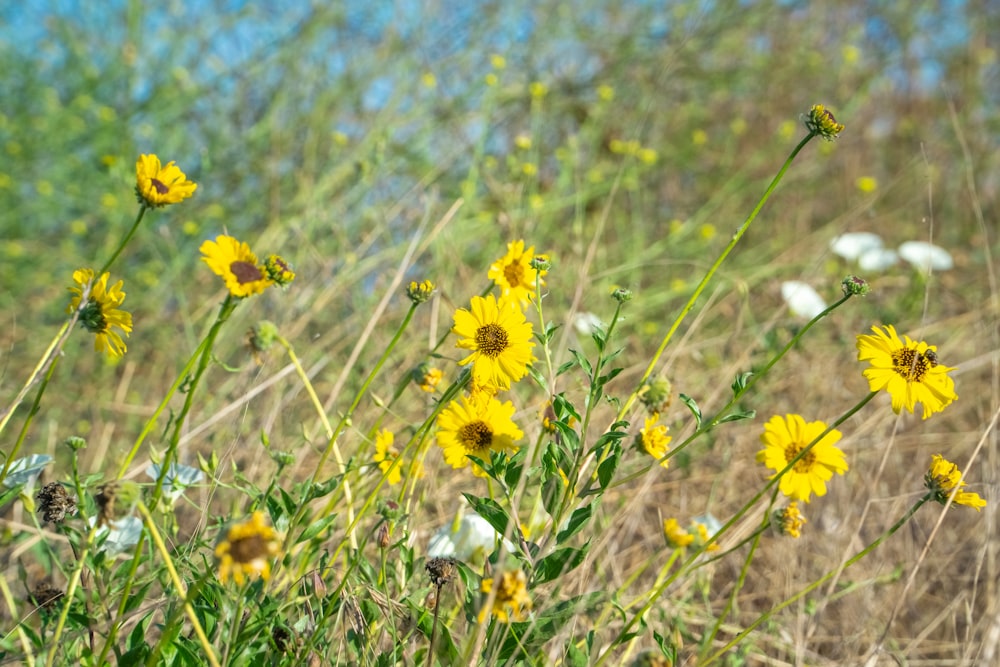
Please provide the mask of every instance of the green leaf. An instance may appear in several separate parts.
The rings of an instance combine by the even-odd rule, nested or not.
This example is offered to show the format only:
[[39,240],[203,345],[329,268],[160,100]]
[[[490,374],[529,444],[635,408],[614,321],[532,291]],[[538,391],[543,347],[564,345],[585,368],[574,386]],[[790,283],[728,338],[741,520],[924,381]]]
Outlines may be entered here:
[[568,642],[563,664],[567,665],[567,667],[587,667],[590,663],[589,654],[576,647],[574,644]]
[[532,584],[533,587],[553,580],[573,570],[583,562],[589,550],[589,542],[581,548],[565,547],[557,550],[538,561],[535,567]]
[[569,361],[562,364],[558,367],[556,372],[556,376],[561,376],[576,365],[578,364],[574,359],[573,361]]
[[296,544],[311,540],[319,535],[328,528],[333,521],[337,518],[338,514],[332,514],[310,524],[299,536],[296,540]]
[[488,498],[480,498],[464,492],[463,495],[473,507],[474,511],[489,523],[496,531],[502,535],[506,534],[506,530],[508,525],[511,521],[506,511],[497,503],[493,500]]
[[575,534],[581,530],[592,517],[593,505],[588,504],[575,510],[571,515],[567,523],[567,527],[556,535],[557,544],[562,544]]
[[746,389],[749,378],[755,374],[751,371],[747,371],[737,375],[731,386],[734,396],[738,398]]
[[606,490],[613,478],[620,461],[621,453],[620,446],[616,445],[615,450],[606,458],[602,461],[598,467],[598,480],[602,490]]
[[570,352],[573,356],[579,366],[589,375],[593,375],[593,369],[589,361],[582,354],[575,350],[570,349]]
[[679,396],[680,400],[685,404],[695,417],[697,428],[701,428],[702,422],[702,414],[700,409],[694,399],[685,394],[681,393]]
[[713,423],[719,424],[744,420],[748,419],[752,419],[756,417],[756,410],[746,410],[732,413],[717,420]]
[[554,516],[558,512],[559,506],[565,487],[561,477],[558,473],[547,478],[543,483],[541,491],[543,506],[546,511],[550,516]]

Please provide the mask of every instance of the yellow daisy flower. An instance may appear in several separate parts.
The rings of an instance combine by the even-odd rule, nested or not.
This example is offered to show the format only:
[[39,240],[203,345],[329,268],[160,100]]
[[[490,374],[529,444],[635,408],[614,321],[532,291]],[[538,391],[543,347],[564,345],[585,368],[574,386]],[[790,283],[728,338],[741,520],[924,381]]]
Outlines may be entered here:
[[443,378],[443,372],[439,369],[422,364],[417,370],[413,377],[419,388],[423,391],[429,393],[434,393]]
[[695,537],[686,530],[682,528],[676,518],[671,518],[664,521],[664,533],[669,544],[675,548],[684,548],[690,545],[694,542]]
[[[779,487],[781,492],[792,499],[809,502],[811,492],[822,497],[826,492],[826,481],[832,478],[833,473],[842,474],[849,469],[842,450],[833,445],[841,438],[841,433],[833,429],[818,442],[781,478]],[[764,432],[760,437],[765,448],[757,453],[756,460],[777,473],[786,467],[789,462],[826,429],[826,424],[820,421],[806,423],[800,415],[790,413],[784,418],[775,415],[765,425]]]
[[496,587],[494,599],[491,607],[484,606],[479,615],[479,622],[484,624],[490,614],[500,622],[505,623],[524,620],[527,611],[531,609],[532,603],[527,591],[527,578],[523,571],[519,569],[501,573],[500,579],[483,579],[481,586],[481,593],[488,594]]
[[862,373],[868,379],[871,391],[887,390],[892,399],[892,408],[897,414],[904,408],[913,413],[917,402],[923,403],[923,420],[942,409],[958,398],[954,390],[954,382],[947,373],[955,368],[940,365],[935,348],[923,341],[916,342],[905,336],[902,342],[891,324],[883,328],[872,326],[873,335],[857,335],[858,361],[868,361],[872,365]]
[[780,534],[789,536],[796,539],[800,537],[801,529],[807,521],[799,510],[796,502],[792,500],[786,508],[775,510],[772,514],[772,525]]
[[108,288],[109,273],[105,272],[95,281],[93,269],[79,269],[74,272],[72,277],[77,286],[68,288],[74,295],[66,311],[71,313],[79,307],[86,287],[90,285],[87,301],[79,314],[79,322],[89,331],[96,334],[94,346],[96,351],[103,351],[113,357],[122,357],[127,349],[121,335],[111,327],[119,329],[126,337],[132,330],[132,314],[118,308],[124,302],[125,294],[122,290],[122,279]]
[[659,413],[653,413],[651,417],[646,418],[644,426],[640,431],[639,442],[647,453],[659,461],[661,466],[665,468],[669,468],[669,459],[664,459],[668,451],[672,437],[667,436],[668,427],[664,425],[657,425],[659,418]]
[[222,277],[232,297],[246,297],[261,293],[268,287],[274,284],[263,267],[259,265],[256,255],[252,252],[247,244],[226,235],[220,235],[213,241],[205,241],[200,247],[200,252],[204,255],[202,258],[214,273]]
[[[547,271],[536,271],[531,265],[534,254],[534,246],[525,250],[523,239],[507,244],[508,251],[506,255],[492,264],[489,270],[488,276],[500,288],[502,296],[509,297],[523,304],[534,298],[536,277],[545,276]],[[544,285],[544,280],[540,280],[540,285]]]
[[[438,417],[437,445],[442,448],[445,461],[456,470],[470,465],[469,454],[485,461],[489,460],[491,451],[515,451],[518,447],[513,443],[523,437],[523,433],[512,420],[515,409],[510,401],[503,403],[492,397],[485,401],[475,401],[464,395],[460,401],[451,401]],[[486,475],[477,464],[472,471],[478,476]]]
[[264,523],[264,516],[262,512],[256,511],[246,521],[232,525],[225,536],[217,545],[214,553],[219,562],[219,580],[224,583],[231,577],[239,586],[248,578],[260,577],[266,581],[271,577],[270,560],[280,553],[280,540],[273,528]]
[[158,157],[154,154],[142,155],[138,158],[136,165],[136,193],[139,203],[152,207],[162,207],[170,204],[174,204],[192,196],[197,187],[196,183],[188,181],[184,173],[172,161],[163,167]]
[[453,332],[460,338],[455,347],[473,351],[459,365],[473,363],[473,381],[480,386],[494,386],[500,389],[509,389],[512,381],[517,381],[526,374],[528,365],[533,361],[531,349],[534,345],[532,324],[526,321],[525,315],[516,301],[502,296],[498,301],[492,294],[484,298],[477,296],[471,299],[471,311],[461,308],[455,312]]
[[[400,453],[394,446],[394,434],[387,429],[382,429],[376,434],[375,443],[375,453],[373,460],[378,463],[381,471],[387,473],[395,460],[399,457]],[[392,469],[387,478],[388,484],[393,485],[397,484],[402,480],[403,463],[401,462]],[[415,473],[421,479],[424,475],[422,464],[418,463]]]
[[959,505],[973,507],[978,512],[988,503],[976,493],[961,490],[966,484],[960,471],[955,464],[945,459],[941,455],[935,454],[932,458],[932,464],[929,470],[925,475],[925,485],[933,494],[934,500],[944,505],[957,485],[960,491],[955,495],[953,503]]

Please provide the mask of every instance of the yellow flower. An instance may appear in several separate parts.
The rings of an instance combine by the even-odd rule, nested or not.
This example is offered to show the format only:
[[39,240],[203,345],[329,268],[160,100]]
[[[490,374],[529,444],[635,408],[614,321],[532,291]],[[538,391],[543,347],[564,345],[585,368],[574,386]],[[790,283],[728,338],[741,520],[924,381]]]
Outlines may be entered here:
[[[689,531],[694,537],[695,546],[703,546],[707,543],[711,536],[708,531],[707,525],[693,520]],[[721,548],[718,542],[714,542],[706,547],[706,551],[710,552],[717,551]]]
[[491,607],[484,606],[479,615],[479,622],[484,624],[490,614],[500,622],[504,623],[523,620],[526,616],[526,612],[531,609],[532,603],[527,591],[527,578],[523,571],[519,569],[502,573],[498,581],[494,579],[483,579],[481,586],[481,592],[488,594],[495,588],[495,596]]
[[67,309],[70,313],[79,308],[86,288],[90,285],[87,302],[80,311],[79,322],[89,331],[96,334],[94,346],[96,351],[104,351],[112,357],[122,357],[127,348],[120,334],[111,327],[117,328],[127,337],[132,330],[132,316],[129,312],[119,309],[125,298],[125,294],[122,290],[123,283],[121,279],[108,289],[109,273],[105,272],[95,281],[93,269],[78,269],[72,276],[77,286],[68,288],[74,295]]
[[[782,493],[795,500],[809,501],[811,492],[822,497],[826,492],[826,481],[832,478],[833,473],[842,474],[849,469],[843,452],[834,445],[841,437],[841,433],[833,429],[819,441],[782,476],[779,487]],[[808,445],[826,429],[826,425],[820,421],[806,423],[800,415],[790,413],[784,418],[775,415],[765,425],[764,433],[760,437],[765,448],[757,453],[756,460],[767,467],[779,472]]]
[[671,518],[664,521],[664,532],[667,540],[670,545],[675,548],[685,548],[694,542],[694,536],[680,526],[679,522],[675,518]]
[[143,154],[138,159],[136,165],[136,193],[139,203],[152,207],[161,207],[171,204],[178,203],[187,198],[192,196],[197,187],[196,183],[188,181],[184,173],[172,161],[163,167],[158,157],[154,154],[147,155]]
[[653,413],[650,417],[646,418],[644,426],[640,431],[639,441],[646,452],[659,461],[661,466],[665,468],[669,467],[669,459],[664,458],[667,454],[672,437],[666,435],[668,430],[667,426],[663,425],[656,425],[659,418],[659,413]]
[[[523,437],[523,433],[512,420],[515,409],[512,403],[508,401],[502,404],[496,399],[491,397],[484,401],[474,401],[464,395],[460,401],[451,401],[438,417],[437,445],[442,448],[445,461],[455,469],[460,469],[470,465],[469,454],[483,461],[490,461],[490,452],[513,451],[517,449],[515,441]],[[472,471],[478,476],[486,474],[475,464]]]
[[805,124],[807,128],[812,134],[817,135],[829,141],[836,139],[839,134],[844,130],[845,126],[837,122],[833,114],[822,105],[817,104],[812,107],[805,120]]
[[443,373],[440,369],[427,366],[423,364],[415,370],[416,372],[413,377],[421,390],[430,393],[434,393],[443,378]]
[[796,502],[792,500],[786,508],[775,510],[772,514],[772,525],[777,531],[783,535],[787,535],[793,538],[799,538],[801,529],[807,521],[799,510]]
[[887,390],[892,399],[892,408],[897,414],[904,408],[913,414],[916,402],[923,403],[923,420],[942,409],[958,398],[954,390],[954,381],[946,374],[955,368],[939,365],[936,346],[931,346],[922,341],[916,342],[905,336],[902,342],[892,325],[886,325],[885,331],[875,326],[871,327],[875,335],[861,335],[857,336],[858,361],[868,361],[872,365],[862,373],[868,379],[871,391]]
[[412,281],[407,288],[406,291],[408,297],[415,306],[428,301],[436,289],[434,283],[429,280],[425,280],[419,283]]
[[274,284],[258,261],[256,256],[246,244],[226,235],[220,235],[213,241],[205,241],[200,248],[200,252],[204,255],[203,259],[213,272],[222,277],[231,295],[237,297],[246,297],[261,293],[268,287]]
[[238,585],[242,585],[247,577],[253,578],[259,576],[266,581],[270,578],[270,560],[280,553],[279,537],[273,528],[264,523],[263,512],[256,511],[246,521],[231,525],[225,537],[217,545],[214,553],[219,562],[219,580],[224,583],[231,577]]
[[935,454],[932,458],[932,464],[929,470],[925,475],[925,485],[933,494],[933,499],[944,506],[957,485],[959,489],[954,498],[954,504],[972,507],[978,512],[988,503],[976,493],[961,490],[966,484],[960,471],[955,464],[945,459],[941,455]]
[[295,279],[296,275],[292,267],[285,259],[278,255],[272,254],[265,260],[263,268],[266,275],[269,280],[281,287],[286,287]]
[[[506,255],[492,264],[489,270],[488,277],[493,280],[501,291],[501,295],[512,298],[524,304],[534,298],[536,285],[536,278],[546,275],[547,271],[536,271],[531,265],[534,254],[534,246],[525,250],[523,239],[507,244],[508,251]],[[544,280],[539,280],[539,285],[545,285]]]
[[473,379],[475,383],[484,386],[491,385],[504,390],[509,389],[512,381],[517,381],[526,374],[528,365],[532,362],[532,324],[526,321],[525,315],[516,301],[503,297],[499,301],[491,294],[485,298],[476,296],[471,299],[471,310],[459,309],[455,312],[453,331],[460,339],[455,346],[473,351],[459,363],[463,365],[473,363]]
[[[379,463],[379,467],[383,474],[389,471],[395,461],[401,453],[394,447],[394,434],[387,429],[382,429],[376,434],[375,443],[376,452],[373,458],[375,462]],[[402,478],[403,463],[399,462],[389,473],[387,479],[390,485],[398,484]],[[424,474],[422,464],[417,463],[415,473],[418,478],[422,478]]]

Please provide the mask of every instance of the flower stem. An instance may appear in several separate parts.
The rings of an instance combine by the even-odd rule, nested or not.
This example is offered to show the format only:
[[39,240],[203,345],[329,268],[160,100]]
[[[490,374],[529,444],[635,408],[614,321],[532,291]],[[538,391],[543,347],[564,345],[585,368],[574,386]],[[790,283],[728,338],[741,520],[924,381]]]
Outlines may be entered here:
[[24,442],[30,426],[39,409],[41,399],[57,365],[58,357],[53,357],[52,362],[40,384],[34,400],[16,441],[13,447],[7,455],[0,474],[0,484],[6,478],[10,468]]
[[637,387],[623,404],[618,413],[617,420],[622,420],[635,401],[641,388],[652,372],[673,336],[691,310],[713,276],[745,233],[780,182],[796,156],[809,141],[816,135],[810,131],[791,152],[755,207],[733,236],[729,243],[724,249],[704,276],[668,331],[639,381]]
[[855,414],[876,396],[878,392],[870,392],[857,404],[836,420],[802,449],[782,470],[775,474],[761,490],[756,494],[713,535],[706,542],[701,549],[689,556],[673,575],[651,591],[644,606],[625,623],[615,640],[612,641],[608,649],[597,662],[595,667],[602,665],[610,655],[612,647],[623,641],[633,627],[656,602],[679,575],[687,571],[689,567],[700,554],[719,539],[728,530],[745,516],[754,505],[771,489],[780,482],[781,477],[794,467],[797,462],[811,451],[814,446],[825,438],[827,434]]
[[866,556],[873,551],[885,540],[899,530],[916,512],[924,504],[932,498],[932,494],[925,494],[891,527],[874,541],[842,565],[828,572],[791,597],[767,611],[759,617],[725,646],[721,649],[707,658],[705,662],[699,661],[698,665],[708,665],[716,660],[741,641],[758,626],[775,614],[816,589]]
[[111,266],[119,256],[136,232],[141,221],[148,206],[143,203],[131,228],[123,238],[118,247],[112,255],[95,275],[99,278],[104,273],[109,270]]
[[139,501],[137,507],[145,522],[151,538],[162,557],[166,568],[175,589],[182,601],[187,615],[209,662],[214,667],[221,667],[192,606],[187,598],[187,588],[174,567],[172,559],[156,527],[152,516],[149,510],[143,502]]

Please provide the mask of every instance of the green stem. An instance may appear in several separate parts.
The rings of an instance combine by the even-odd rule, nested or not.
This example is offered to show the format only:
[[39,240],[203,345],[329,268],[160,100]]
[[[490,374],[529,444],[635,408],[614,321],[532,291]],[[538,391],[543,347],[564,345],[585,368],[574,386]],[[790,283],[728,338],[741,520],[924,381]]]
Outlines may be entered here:
[[119,256],[136,232],[145,212],[149,206],[142,204],[135,220],[130,230],[123,238],[118,247],[112,255],[96,274],[96,277],[99,279],[101,275],[109,270],[111,266]]
[[598,661],[594,667],[604,664],[611,653],[611,648],[618,644],[627,636],[631,629],[648,611],[673,582],[683,573],[687,572],[689,567],[702,552],[714,543],[734,525],[770,490],[778,484],[782,476],[792,469],[800,459],[807,455],[815,445],[838,426],[855,414],[874,398],[878,392],[870,392],[861,401],[831,424],[820,434],[798,452],[781,471],[777,472],[760,491],[756,494],[731,518],[722,527],[715,535],[711,536],[702,548],[691,555],[674,574],[651,592],[642,608],[628,620],[603,656]]
[[[338,439],[350,421],[357,407],[403,335],[413,317],[417,304],[411,305],[393,337],[356,394],[351,404],[340,420],[330,436],[327,446],[316,465],[315,471],[310,480],[310,486],[314,486],[322,473],[323,468],[332,453],[337,452],[341,473],[346,475],[346,466],[339,454]],[[306,503],[301,503],[289,525],[282,551],[287,552],[290,547],[295,536],[293,529],[298,525],[308,509]],[[347,536],[353,545],[356,539],[353,530],[360,515],[350,522]],[[325,512],[333,508],[327,507]]]
[[[171,441],[161,463],[161,469],[148,504],[150,508],[155,509],[162,494],[162,487],[172,459],[176,452],[180,439],[182,427],[191,407],[197,386],[211,359],[213,344],[223,323],[228,320],[239,301],[227,294],[216,320],[206,337],[199,346],[200,354],[196,353],[185,368],[185,372],[189,369],[195,358],[199,359],[198,369],[188,385],[186,398],[182,409],[175,419]],[[113,622],[110,627],[97,664],[102,664],[108,652],[115,641],[125,613],[125,609],[140,562],[145,540],[145,531],[140,535],[134,550],[128,575],[123,584],[121,599]],[[167,400],[166,398],[160,407],[147,424],[119,472],[118,480],[122,477],[144,437],[148,433]],[[183,372],[169,393],[167,398],[188,378]]]
[[650,376],[674,334],[680,326],[711,279],[747,230],[780,182],[796,156],[809,141],[816,135],[810,132],[792,151],[774,178],[753,210],[736,232],[728,244],[704,276],[668,331],[639,381],[636,388],[622,406],[618,413],[617,420],[622,420],[635,401],[639,391]]
[[7,456],[0,474],[0,484],[7,476],[10,468],[24,442],[30,426],[39,409],[42,396],[44,393],[57,365],[58,357],[53,357],[52,362],[40,384],[34,400],[20,432],[16,441],[13,447]]
[[778,612],[810,593],[860,560],[876,549],[882,542],[899,530],[916,512],[924,504],[934,496],[929,492],[921,498],[890,528],[873,542],[842,565],[830,571],[793,596],[772,608],[759,617],[724,647],[707,658],[706,662],[699,662],[699,665],[709,665],[725,654],[742,640],[757,627]]

